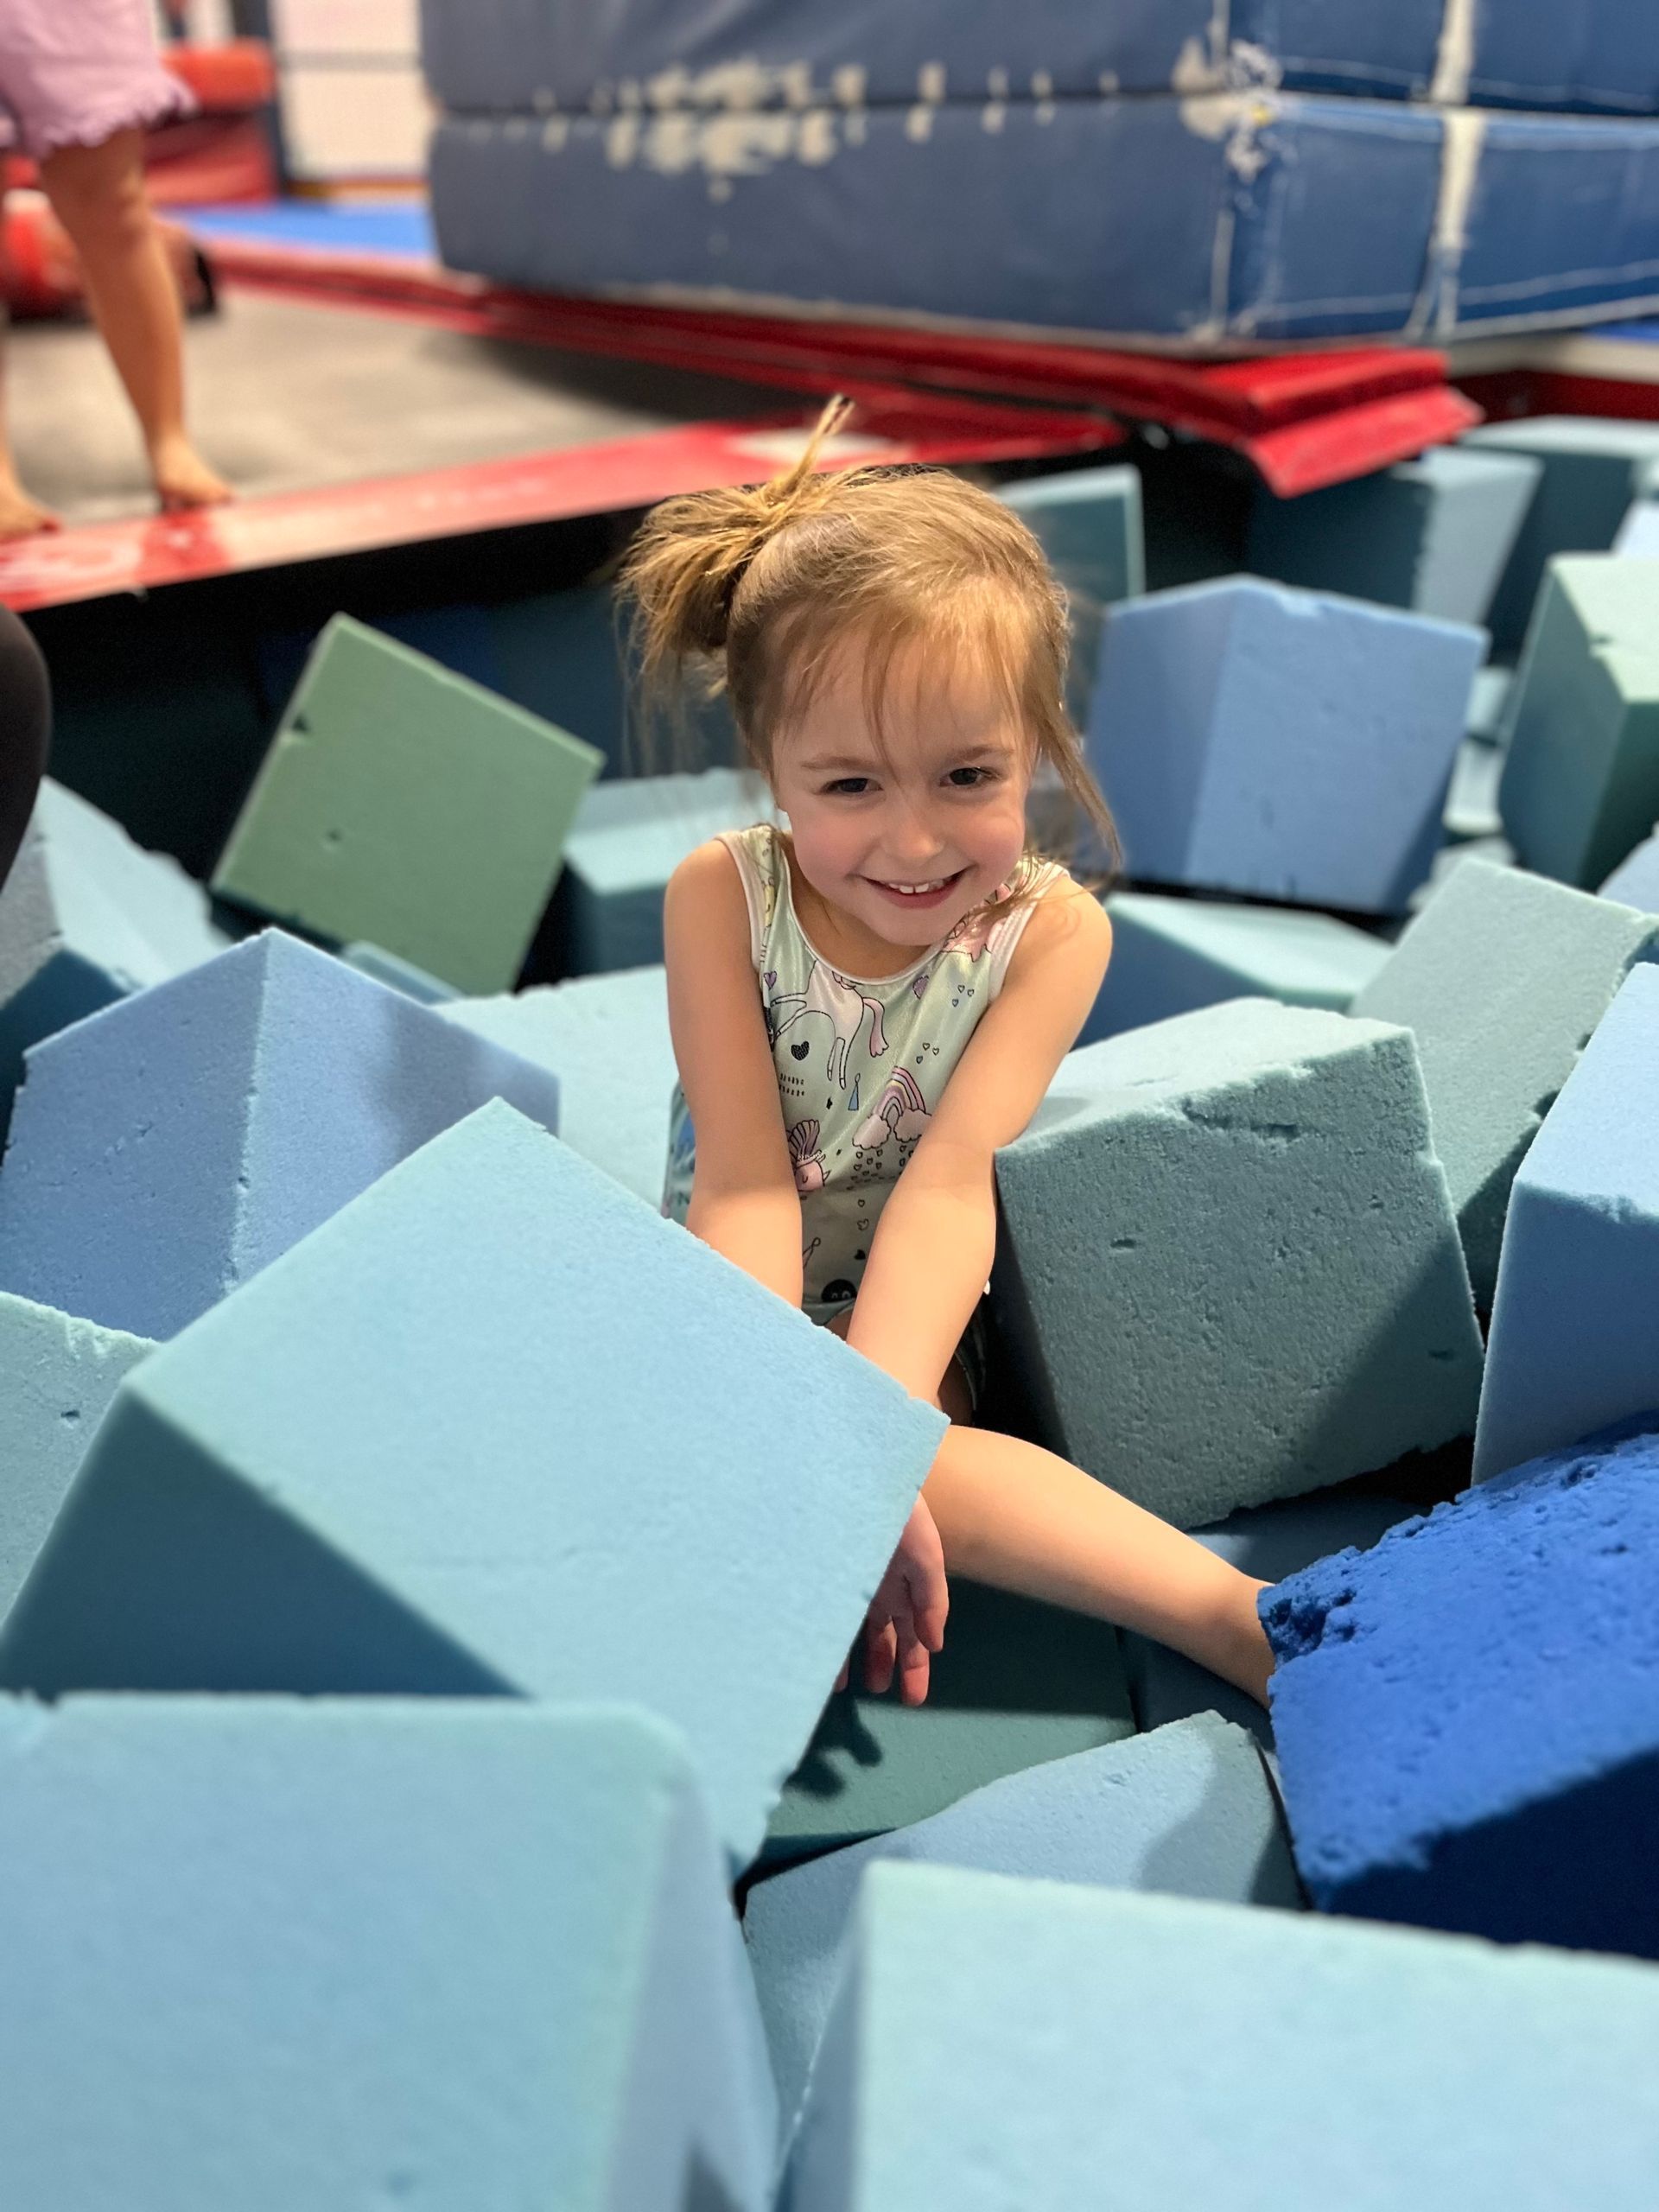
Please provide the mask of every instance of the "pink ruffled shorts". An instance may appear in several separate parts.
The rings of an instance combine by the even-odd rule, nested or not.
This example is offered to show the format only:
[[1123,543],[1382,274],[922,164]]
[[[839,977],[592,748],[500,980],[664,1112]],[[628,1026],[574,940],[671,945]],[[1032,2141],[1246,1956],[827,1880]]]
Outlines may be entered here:
[[96,146],[126,127],[145,127],[192,111],[195,104],[188,89],[162,67],[156,48],[149,0],[0,0],[0,149],[16,148],[37,161],[67,145]]

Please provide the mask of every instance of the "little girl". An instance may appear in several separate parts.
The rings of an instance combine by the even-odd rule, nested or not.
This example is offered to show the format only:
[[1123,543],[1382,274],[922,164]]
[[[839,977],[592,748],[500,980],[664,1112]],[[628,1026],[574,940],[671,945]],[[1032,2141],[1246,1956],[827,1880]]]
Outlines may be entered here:
[[664,918],[670,1012],[679,1075],[664,1211],[951,1418],[951,1424],[866,1624],[866,1681],[919,1704],[945,1624],[945,1570],[1101,1616],[1173,1645],[1263,1700],[1272,1658],[1255,1608],[1260,1584],[1046,1449],[973,1426],[983,1373],[983,1301],[995,1243],[993,1155],[1023,1130],[1091,1008],[1109,962],[1111,927],[1100,902],[1028,843],[1026,804],[1038,772],[1071,794],[1109,849],[1112,825],[1064,707],[1065,605],[1035,540],[1010,509],[952,474],[861,468],[820,477],[814,462],[845,411],[833,406],[798,465],[758,491],[723,490],[667,501],[645,521],[626,571],[648,688],[663,689],[698,657],[722,665],[739,734],[790,828],[762,823],[702,845],[673,874]]

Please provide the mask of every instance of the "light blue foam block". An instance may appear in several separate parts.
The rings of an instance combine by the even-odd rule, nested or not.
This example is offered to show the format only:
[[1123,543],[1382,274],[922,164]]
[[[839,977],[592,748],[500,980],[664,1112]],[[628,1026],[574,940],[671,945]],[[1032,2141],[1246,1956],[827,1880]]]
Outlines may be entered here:
[[1115,935],[1109,973],[1078,1042],[1086,1043],[1237,996],[1268,996],[1285,1003],[1344,1010],[1389,954],[1387,942],[1330,916],[1277,908],[1122,892],[1108,901]]
[[1479,630],[1346,600],[1234,577],[1126,601],[1108,620],[1087,735],[1090,762],[1116,812],[1129,871],[1135,878],[1378,913],[1401,912],[1438,849],[1446,792],[1485,640]]
[[1620,527],[1613,549],[1618,554],[1637,557],[1659,558],[1659,499],[1650,495],[1633,502]]
[[1448,842],[1471,842],[1502,835],[1503,826],[1498,800],[1503,758],[1497,747],[1482,737],[1471,733],[1459,747],[1443,816],[1444,832]]
[[1032,529],[1069,599],[1071,612],[1073,702],[1076,712],[1085,713],[1097,662],[1103,609],[1145,590],[1144,531],[1140,475],[1134,467],[1119,464],[1037,477],[1002,487],[998,496]]
[[1389,469],[1287,500],[1258,487],[1251,515],[1249,555],[1251,570],[1291,584],[1351,595],[1459,622],[1482,623],[1541,478],[1543,466],[1535,457],[1440,447]]
[[1649,913],[1659,912],[1659,830],[1640,843],[1600,886],[1600,896]]
[[0,2197],[59,2212],[293,2212],[300,2206],[681,2212],[691,2202],[764,2212],[776,2110],[748,1970],[723,1884],[724,1869],[682,1742],[648,1716],[620,1707],[550,1708],[436,1700],[186,1699],[73,1699],[54,1709],[0,1700],[0,1853],[10,1872],[0,1916],[7,1967],[0,2022],[9,2118],[0,2135]]
[[340,957],[352,968],[424,1005],[438,1005],[457,999],[461,995],[451,986],[410,963],[369,942],[359,941],[342,946]]
[[[1262,1613],[1278,1662],[1269,1686],[1282,1781],[1298,1864],[1314,1902],[1327,1910],[1461,1930],[1497,1939],[1659,1956],[1659,1890],[1653,1879],[1653,1838],[1659,1822],[1659,1614],[1653,1603],[1653,1561],[1659,1547],[1659,1436],[1617,1430],[1525,1464],[1391,1531],[1370,1552],[1330,1557],[1262,1598]],[[1635,1427],[1654,1429],[1659,1414],[1649,1411]]]
[[3,1618],[35,1560],[75,1472],[122,1376],[154,1348],[149,1341],[85,1322],[23,1299],[0,1294],[0,1618]]
[[[140,1367],[118,1394],[0,1643],[0,1682],[16,1688],[190,1688],[620,1697],[646,1705],[684,1729],[709,1788],[720,1833],[739,1861],[753,1856],[782,1782],[800,1755],[932,1460],[944,1419],[675,1224],[665,1222],[558,1141],[498,1101],[435,1139]],[[788,1633],[758,1591],[788,1589]]]
[[1490,746],[1497,744],[1502,733],[1507,705],[1513,682],[1513,670],[1490,664],[1478,671],[1472,685],[1467,719],[1467,734]]
[[493,1096],[504,1096],[550,1128],[557,1124],[557,1083],[546,1071],[465,1032],[300,941],[270,931],[177,979],[107,1009],[32,1051],[0,1182],[0,1287],[110,1326],[158,1339],[173,1336],[421,1145]]
[[854,1963],[828,2030],[779,2212],[1007,2212],[1007,2208],[1104,2205],[1281,2212],[1327,2202],[1338,2165],[1342,2200],[1357,2212],[1464,2212],[1472,2201],[1522,2212],[1594,2203],[1600,2212],[1649,2212],[1659,2158],[1659,2079],[1642,2058],[1659,2035],[1659,1972],[1630,1961],[1579,1958],[1217,1902],[1030,1881],[958,1869],[899,1866],[872,1869],[856,1916]]
[[769,814],[771,802],[761,780],[748,772],[716,767],[695,774],[612,780],[594,786],[582,804],[565,851],[565,869],[554,905],[560,964],[565,975],[578,976],[652,965],[662,962],[662,901],[669,877],[693,849],[722,830],[744,827]]
[[1659,969],[1646,963],[1630,972],[1555,1100],[1516,1177],[1498,1273],[1475,1456],[1476,1478],[1490,1477],[1659,1402],[1659,1149],[1654,1143],[1652,1113],[1659,1084]]
[[995,1157],[1003,1230],[994,1282],[1003,1337],[1035,1397],[1047,1442],[1116,1490],[1185,1529],[1375,1469],[1472,1428],[1482,1353],[1445,1175],[1430,1146],[1427,1109],[1414,1046],[1404,1029],[1322,1011],[1240,999],[1090,1046],[1068,1056],[1027,1131]]
[[1445,1166],[1478,1305],[1491,1307],[1511,1183],[1543,1116],[1633,965],[1659,957],[1659,920],[1520,870],[1472,860],[1450,874],[1407,930],[1387,963],[1355,999],[1356,1014],[1409,1027],[1416,1039],[1428,1096],[1434,1145]]
[[1045,1764],[987,1786],[931,1819],[762,1881],[748,1892],[744,1925],[772,2058],[785,2132],[792,2125],[830,2009],[844,1933],[867,1868],[903,1861],[1296,1908],[1300,1895],[1273,1792],[1252,1740],[1211,1713],[1125,1742]]
[[665,970],[659,966],[574,979],[556,986],[533,988],[516,995],[458,1001],[444,1008],[444,1018],[555,1072],[560,1083],[560,1135],[573,1148],[655,1207],[663,1198],[671,1096],[677,1073],[668,1020]]

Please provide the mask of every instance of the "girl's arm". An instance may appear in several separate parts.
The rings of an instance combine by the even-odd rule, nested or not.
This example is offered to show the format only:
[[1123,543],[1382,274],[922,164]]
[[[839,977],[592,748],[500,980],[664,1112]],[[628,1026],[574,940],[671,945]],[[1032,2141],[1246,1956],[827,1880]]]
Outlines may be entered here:
[[993,1154],[1024,1129],[1093,1006],[1109,959],[1112,925],[1098,901],[1084,891],[1063,889],[1044,899],[1026,925],[1001,992],[971,1038],[925,1132],[887,1200],[878,1225],[848,1332],[848,1341],[900,1382],[915,1396],[932,1400],[987,1282],[996,1244]]
[[716,841],[698,848],[677,868],[666,887],[664,943],[671,1039],[696,1139],[695,1176],[687,1224],[696,1234],[798,1308],[802,1300],[801,1215],[779,1104],[776,1074],[750,954],[749,919],[743,888],[732,855]]

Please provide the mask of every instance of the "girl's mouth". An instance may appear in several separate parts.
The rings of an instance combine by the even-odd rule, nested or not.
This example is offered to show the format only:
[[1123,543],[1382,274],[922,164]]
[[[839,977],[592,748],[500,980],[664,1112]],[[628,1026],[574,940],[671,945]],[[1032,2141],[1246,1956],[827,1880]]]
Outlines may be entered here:
[[960,869],[950,875],[920,883],[899,883],[870,878],[864,879],[896,905],[907,910],[924,909],[939,905],[951,894],[968,871]]

